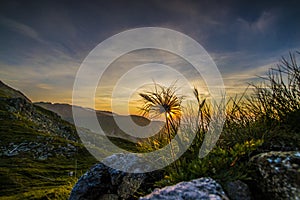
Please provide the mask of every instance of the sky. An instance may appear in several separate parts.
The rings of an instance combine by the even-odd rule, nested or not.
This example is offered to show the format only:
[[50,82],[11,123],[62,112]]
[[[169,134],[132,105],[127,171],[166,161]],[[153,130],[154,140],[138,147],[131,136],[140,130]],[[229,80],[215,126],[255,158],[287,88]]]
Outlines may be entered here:
[[[224,82],[227,94],[232,95],[240,93],[251,83],[258,80],[257,76],[263,76],[270,67],[274,67],[282,56],[288,56],[289,52],[300,50],[300,23],[299,12],[300,2],[296,0],[278,1],[218,1],[212,0],[200,1],[167,1],[152,0],[120,1],[111,0],[103,1],[32,1],[2,0],[0,4],[0,66],[1,72],[0,79],[11,86],[22,91],[34,102],[40,101],[66,103],[72,103],[72,92],[76,74],[84,60],[96,46],[111,36],[130,29],[145,27],[159,27],[166,28],[181,32],[198,42],[212,58],[221,74]],[[186,72],[193,76],[190,65],[182,59],[166,52],[141,50],[121,57],[114,62],[106,74],[97,91],[95,108],[103,110],[110,110],[108,103],[111,99],[111,93],[117,82],[121,82],[117,95],[119,103],[119,112],[126,112],[125,105],[129,95],[131,99],[141,90],[142,86],[138,87],[139,81],[151,70],[152,75],[148,78],[158,82],[165,79],[167,83],[174,82],[180,74],[169,73],[169,69],[164,65],[180,66],[181,75]],[[128,63],[132,65],[141,65],[149,61],[154,54],[156,58],[162,58],[161,65],[145,65],[133,71],[123,79],[120,73]],[[197,77],[187,76],[194,84]],[[92,107],[88,103],[82,100],[82,106]],[[184,88],[185,84],[179,81],[179,87]],[[134,94],[128,89],[137,88]],[[199,77],[199,85],[203,82]],[[134,100],[129,105],[134,106]],[[203,96],[207,94],[203,89]]]

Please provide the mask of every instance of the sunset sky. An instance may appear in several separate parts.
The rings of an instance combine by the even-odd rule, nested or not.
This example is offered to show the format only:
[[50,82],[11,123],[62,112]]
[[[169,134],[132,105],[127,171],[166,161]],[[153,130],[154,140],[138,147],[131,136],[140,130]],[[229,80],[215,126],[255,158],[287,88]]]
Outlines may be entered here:
[[[212,0],[202,1],[161,1],[157,0],[117,1],[112,0],[102,1],[24,1],[9,0],[0,2],[0,54],[1,80],[9,85],[22,91],[33,101],[47,101],[65,103],[71,103],[73,85],[77,71],[82,62],[92,49],[104,40],[118,33],[129,29],[143,27],[162,27],[172,29],[186,34],[201,44],[213,59],[222,75],[228,94],[235,94],[243,91],[247,84],[257,80],[257,75],[263,76],[269,67],[274,66],[282,56],[287,56],[290,51],[300,50],[300,19],[299,14],[300,2],[296,0],[292,1],[216,1]],[[152,55],[153,52],[149,51],[137,55],[133,53],[115,63],[113,68],[107,73],[107,77],[113,77],[126,62],[133,64],[141,59],[141,55]],[[102,90],[97,93],[98,103],[95,108],[104,110],[108,109],[106,104],[110,97]],[[153,72],[153,79],[174,81],[174,76],[170,76],[165,68]],[[188,64],[177,60],[175,64],[181,66],[183,71],[189,69]],[[105,84],[108,92],[115,86],[110,84],[111,78],[107,78]],[[137,70],[130,75],[128,79],[138,77],[142,77],[141,72]],[[137,82],[133,81],[127,81],[126,87],[136,86]],[[172,60],[172,56],[161,54],[167,60]],[[151,66],[144,66],[144,70],[151,70]],[[83,102],[82,106],[90,106]],[[120,102],[124,100],[120,95]],[[121,102],[120,107],[124,107]]]

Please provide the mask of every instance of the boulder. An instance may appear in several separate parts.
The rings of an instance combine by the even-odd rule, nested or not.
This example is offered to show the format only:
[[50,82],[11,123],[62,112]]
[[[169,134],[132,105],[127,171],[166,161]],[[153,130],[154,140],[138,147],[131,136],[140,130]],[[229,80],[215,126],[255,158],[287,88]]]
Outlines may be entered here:
[[[161,171],[157,171],[146,173],[138,173],[143,172],[146,166],[141,158],[133,154],[125,154],[121,153],[119,154],[115,154],[111,156],[106,158],[103,162],[95,165],[87,172],[80,178],[72,190],[70,195],[69,200],[77,200],[112,199],[136,199],[136,192],[149,192],[148,189],[152,187],[154,182],[160,180],[163,175]],[[111,166],[115,166],[116,168],[111,168],[102,163],[107,163]],[[136,173],[129,173],[126,171],[133,171]]]
[[252,171],[253,169],[252,177],[256,184],[258,189],[260,189],[266,199],[267,198],[275,200],[290,199],[300,199],[300,167],[299,169],[300,161],[300,151],[290,151],[288,152],[273,152],[263,153],[255,156],[250,160],[250,164]]
[[228,200],[228,198],[225,194],[221,186],[214,180],[210,178],[201,178],[186,182],[181,182],[173,186],[168,186],[161,189],[156,189],[150,194],[144,197],[141,197],[140,200],[197,200],[201,199],[210,200]]
[[231,200],[251,200],[251,194],[249,188],[247,184],[239,180],[235,180],[237,181],[228,182],[226,185],[226,190],[227,194]]

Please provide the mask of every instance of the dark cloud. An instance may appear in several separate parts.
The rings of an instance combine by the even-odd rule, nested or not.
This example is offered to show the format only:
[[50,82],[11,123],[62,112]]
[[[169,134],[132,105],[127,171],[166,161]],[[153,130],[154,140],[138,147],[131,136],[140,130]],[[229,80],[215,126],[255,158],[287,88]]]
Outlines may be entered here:
[[[41,37],[50,42],[56,47],[75,57],[85,56],[80,52],[88,51],[95,45],[111,35],[130,28],[145,26],[163,26],[181,31],[193,37],[213,51],[233,51],[242,49],[265,50],[284,46],[288,47],[294,43],[299,44],[299,40],[297,36],[299,33],[299,20],[297,13],[300,4],[296,1],[203,1],[178,1],[91,1],[87,2],[79,1],[8,1],[3,3],[0,9],[2,17],[20,24],[27,28],[27,36],[32,37],[33,31]],[[20,36],[16,36],[7,32],[2,32],[2,39],[11,40]],[[2,24],[1,29],[10,28]],[[23,37],[26,37],[26,30],[23,30]],[[255,41],[258,41],[255,46]],[[10,44],[14,46],[17,44]]]
[[[98,1],[34,1],[9,0],[0,2],[0,70],[17,71],[27,70],[32,71],[42,71],[46,74],[61,67],[64,72],[70,72],[68,77],[65,73],[60,77],[57,73],[53,81],[49,81],[43,84],[51,84],[47,89],[60,87],[55,83],[63,85],[64,81],[70,86],[75,73],[84,57],[100,42],[111,36],[127,29],[148,26],[156,26],[170,28],[185,33],[199,42],[213,56],[222,72],[229,74],[239,70],[247,72],[274,62],[291,50],[300,48],[300,25],[299,10],[300,4],[298,0],[282,1],[247,1],[229,0],[225,1],[209,0],[198,1],[188,0],[184,1],[174,0],[162,1],[158,0]],[[1,76],[0,78],[8,81],[16,79],[13,74],[5,73],[5,77]],[[29,79],[43,80],[35,73],[26,73]]]

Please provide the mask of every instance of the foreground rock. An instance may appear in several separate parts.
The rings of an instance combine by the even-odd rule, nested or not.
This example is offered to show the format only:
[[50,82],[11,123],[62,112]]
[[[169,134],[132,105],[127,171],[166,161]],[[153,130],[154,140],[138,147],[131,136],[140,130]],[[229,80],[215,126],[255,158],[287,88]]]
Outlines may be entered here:
[[[112,200],[116,199],[136,199],[136,191],[146,191],[151,188],[153,183],[158,180],[162,178],[162,174],[157,171],[149,173],[128,173],[108,167],[102,163],[99,163],[95,165],[78,180],[72,191],[69,200],[81,200],[108,199]],[[148,167],[144,165],[142,158],[136,156],[131,154],[117,154],[109,157],[105,159],[105,163],[109,163],[111,167],[114,166],[125,171],[130,171],[141,172]]]
[[254,157],[250,160],[251,166],[254,170],[253,178],[256,182],[257,186],[261,189],[265,197],[276,200],[289,199],[300,199],[300,167],[299,169],[300,161],[300,151],[292,151],[290,152],[271,152],[260,154]]
[[203,199],[208,200],[227,200],[228,198],[225,194],[222,188],[217,182],[210,178],[199,178],[201,179],[197,179],[187,182],[181,182],[173,186],[169,186],[161,189],[157,189],[153,192],[150,194],[144,197],[140,198],[140,200],[195,200]]
[[237,181],[228,182],[226,186],[227,190],[226,191],[228,195],[231,200],[251,200],[251,195],[250,190],[247,184],[239,180],[235,180]]

